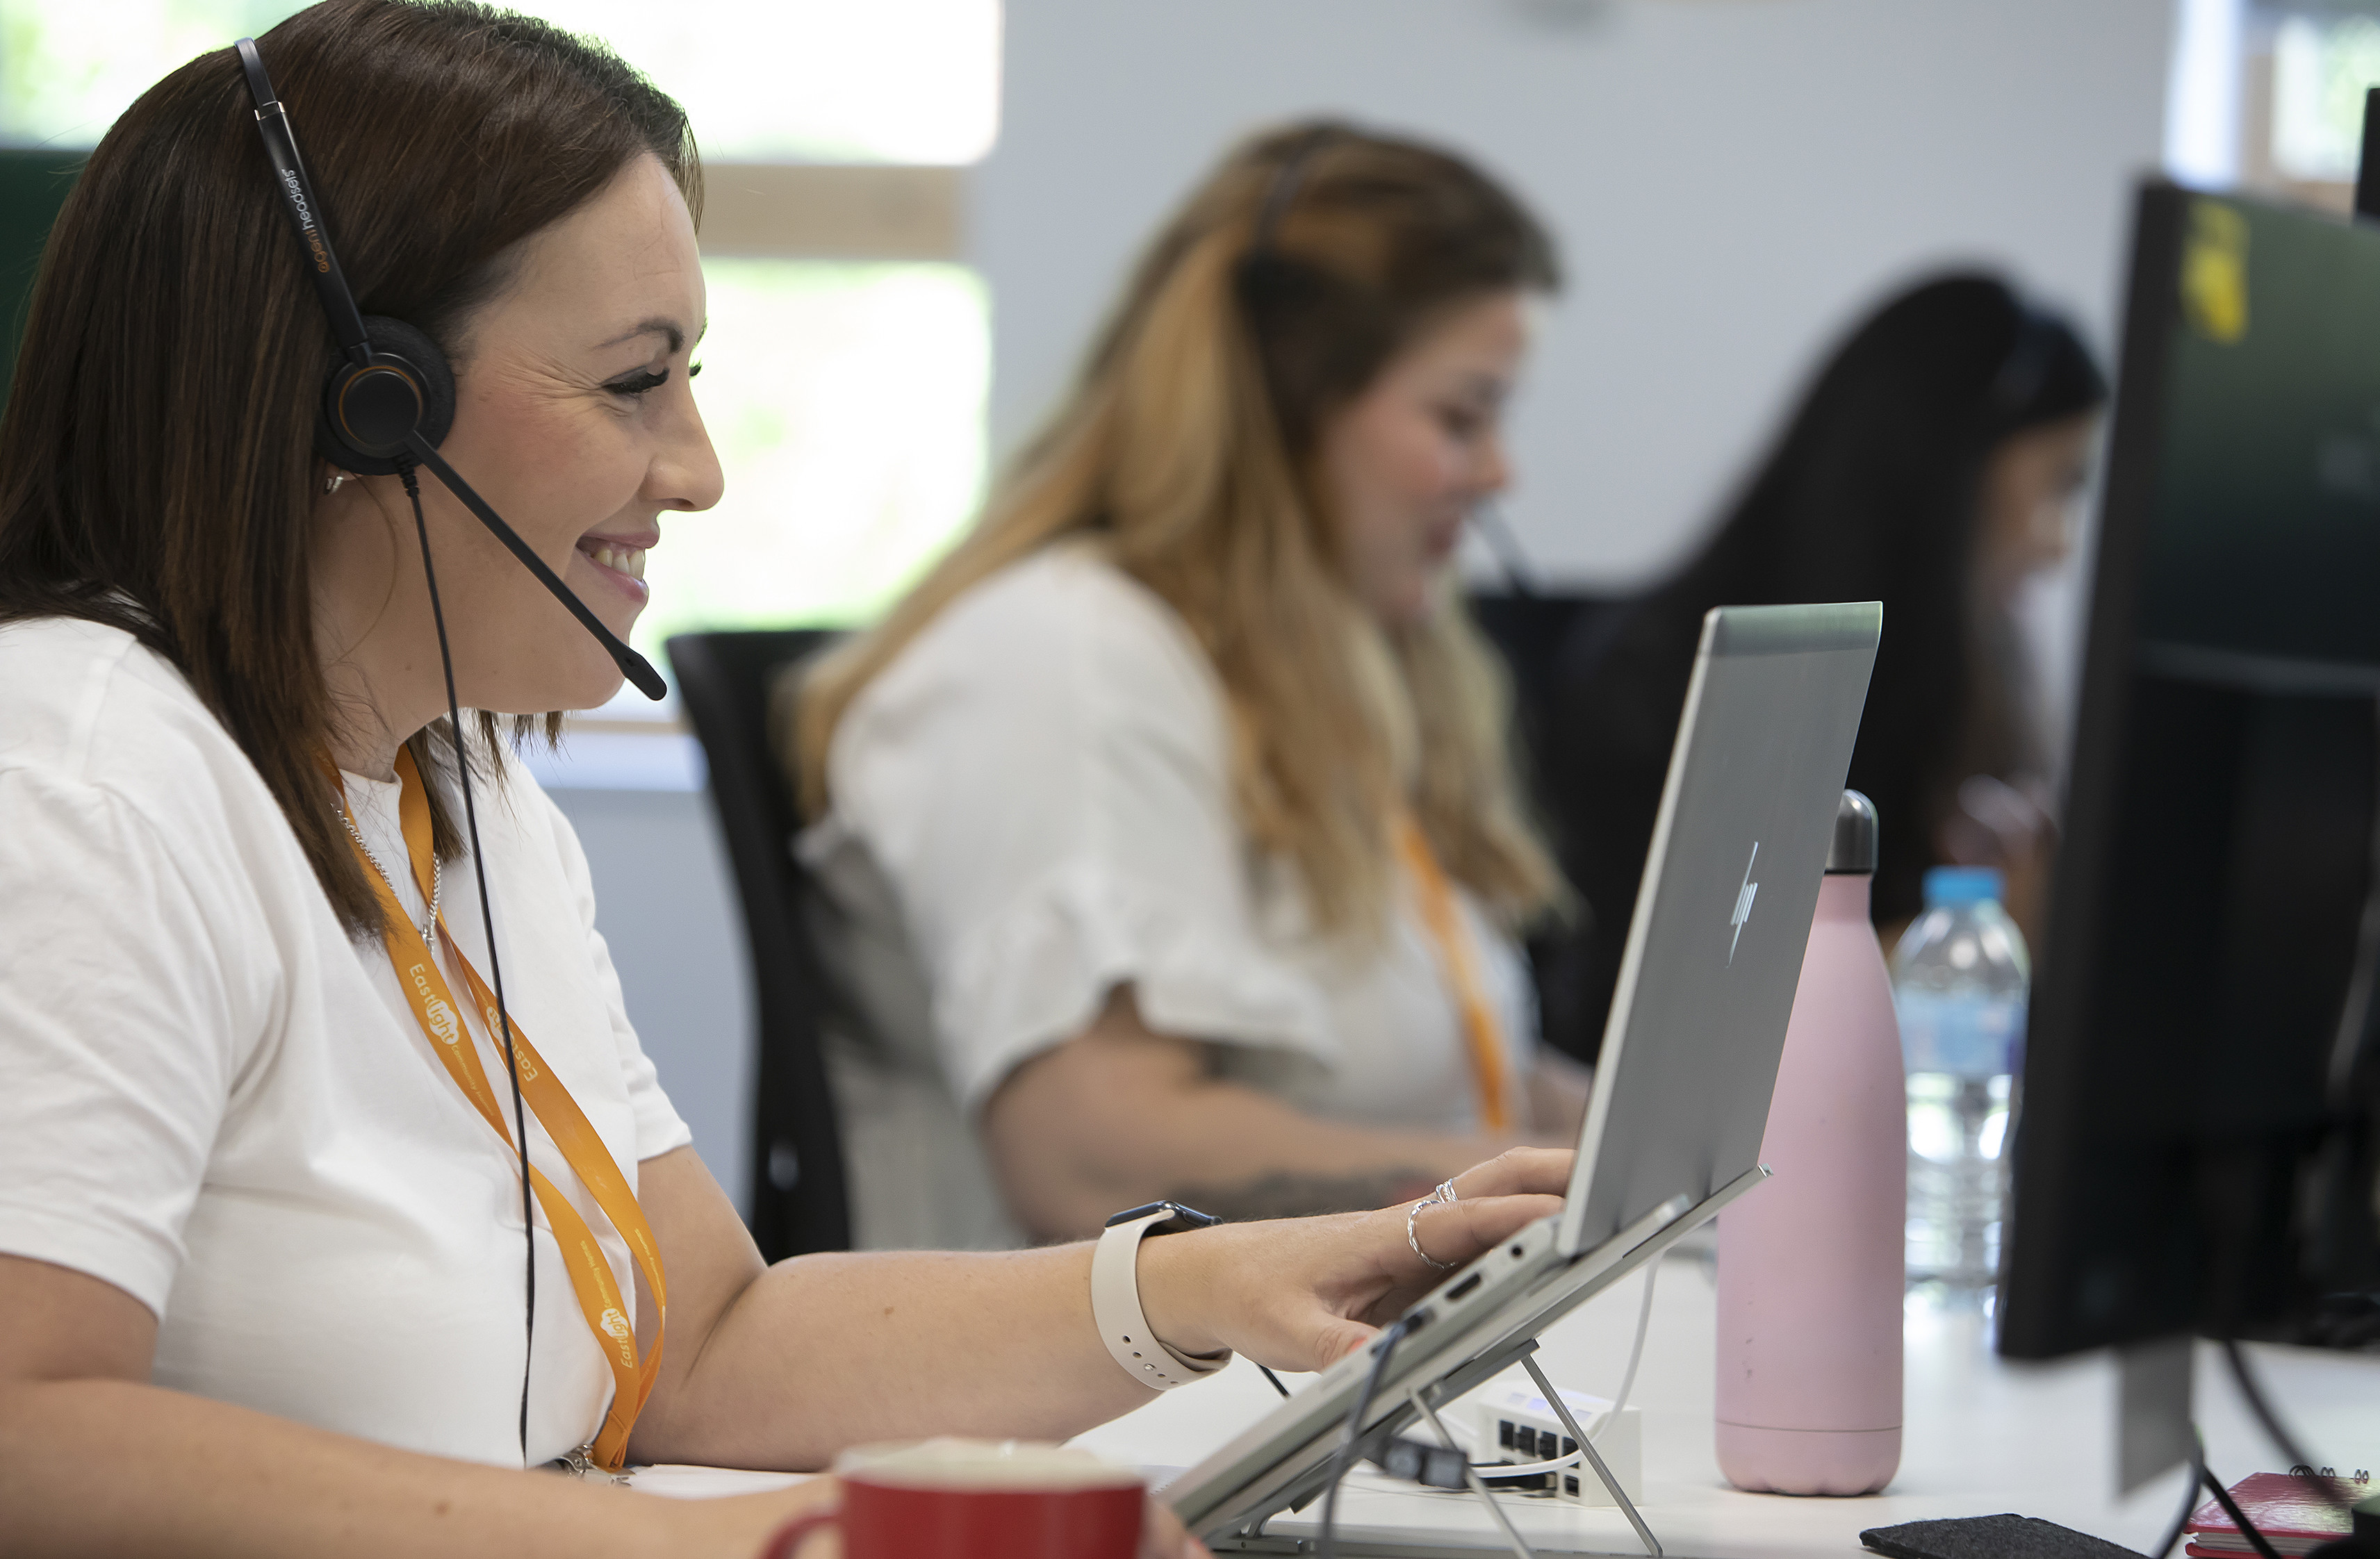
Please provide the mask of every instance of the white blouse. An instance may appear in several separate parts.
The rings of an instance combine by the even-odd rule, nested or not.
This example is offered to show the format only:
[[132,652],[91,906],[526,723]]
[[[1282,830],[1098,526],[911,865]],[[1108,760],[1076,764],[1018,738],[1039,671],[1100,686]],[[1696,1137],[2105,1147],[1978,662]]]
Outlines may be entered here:
[[[50,619],[0,627],[0,1251],[81,1271],[127,1291],[158,1315],[155,1383],[418,1451],[518,1466],[525,1255],[517,1164],[430,1050],[381,942],[344,932],[279,807],[245,755],[174,667],[118,630]],[[600,933],[586,862],[569,826],[519,765],[478,795],[509,1008],[635,1185],[638,1163],[690,1141],[637,1043]],[[540,1209],[528,1455],[540,1462],[580,1445],[599,1428],[613,1385]],[[346,777],[354,819],[418,918],[396,814],[397,785]],[[627,1251],[531,1115],[531,1160],[577,1203],[633,1299]],[[488,969],[473,874],[461,863],[444,873],[443,915],[477,968]],[[504,1097],[502,1057],[473,1023],[481,1063]]]
[[[1087,1028],[1117,985],[1132,984],[1142,1020],[1154,1031],[1216,1044],[1221,1070],[1324,1118],[1436,1131],[1477,1130],[1482,1116],[1459,1009],[1408,884],[1380,940],[1360,946],[1313,935],[1293,871],[1257,853],[1234,816],[1223,690],[1179,614],[1085,544],[1057,546],[1011,566],[955,600],[852,701],[827,755],[832,808],[796,845],[823,890],[818,927],[845,999],[830,1024],[829,1057],[846,1133],[858,1244],[976,1247],[1015,1243],[974,1129],[982,1106],[1017,1065]],[[1458,888],[1458,909],[1507,1046],[1508,1108],[1519,1117],[1536,1038],[1532,993],[1520,952]]]

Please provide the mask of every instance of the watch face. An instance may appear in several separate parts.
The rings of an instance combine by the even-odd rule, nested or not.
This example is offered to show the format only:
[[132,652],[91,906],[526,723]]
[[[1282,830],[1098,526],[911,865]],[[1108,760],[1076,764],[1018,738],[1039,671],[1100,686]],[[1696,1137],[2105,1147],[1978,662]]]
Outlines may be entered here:
[[1111,1227],[1134,1222],[1163,1213],[1170,1215],[1149,1226],[1144,1232],[1143,1238],[1175,1233],[1212,1226],[1221,1221],[1219,1217],[1170,1202],[1160,1201],[1120,1212],[1107,1219],[1105,1227]]
[[1167,1220],[1151,1226],[1147,1232],[1150,1236],[1174,1233],[1209,1227],[1220,1223],[1220,1217],[1177,1204],[1172,1204],[1174,1209],[1174,1215]]

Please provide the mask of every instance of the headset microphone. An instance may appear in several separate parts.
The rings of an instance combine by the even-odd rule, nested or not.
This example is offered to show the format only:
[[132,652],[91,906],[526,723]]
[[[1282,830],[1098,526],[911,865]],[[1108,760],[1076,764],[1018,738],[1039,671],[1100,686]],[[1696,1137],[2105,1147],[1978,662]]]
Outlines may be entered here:
[[325,382],[316,440],[318,453],[343,469],[361,475],[387,475],[416,463],[429,469],[581,623],[638,690],[655,701],[666,696],[667,685],[648,660],[614,635],[435,450],[451,427],[455,410],[455,384],[443,353],[424,332],[399,320],[361,315],[332,249],[283,104],[277,99],[252,39],[241,39],[236,45],[256,108],[255,119],[273,170],[275,187],[305,248],[307,267],[343,357]]

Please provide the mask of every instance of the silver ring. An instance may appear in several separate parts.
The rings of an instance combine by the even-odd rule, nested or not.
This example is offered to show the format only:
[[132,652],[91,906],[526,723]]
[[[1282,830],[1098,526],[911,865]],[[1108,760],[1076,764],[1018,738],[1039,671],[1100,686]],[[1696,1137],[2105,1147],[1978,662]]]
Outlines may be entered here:
[[1409,1245],[1418,1258],[1432,1268],[1441,1271],[1452,1271],[1459,1263],[1439,1262],[1427,1255],[1418,1243],[1415,1221],[1420,1211],[1435,1203],[1435,1196],[1418,1200],[1407,1210],[1406,1229]]
[[1439,1184],[1432,1194],[1431,1200],[1449,1204],[1456,1202],[1459,1199],[1459,1195],[1455,1189],[1453,1178],[1451,1178]]

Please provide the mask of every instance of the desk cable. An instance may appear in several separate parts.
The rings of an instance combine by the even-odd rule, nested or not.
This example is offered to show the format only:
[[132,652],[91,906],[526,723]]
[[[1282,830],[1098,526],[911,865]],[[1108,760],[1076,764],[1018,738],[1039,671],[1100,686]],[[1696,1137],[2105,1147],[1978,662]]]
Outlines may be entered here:
[[2318,1473],[2312,1459],[2303,1452],[2301,1443],[2278,1417],[2238,1340],[2226,1338],[2220,1344],[2238,1389],[2277,1449],[2280,1451],[2292,1473],[2305,1482],[2316,1497],[2340,1510],[2351,1510],[2356,1503],[2326,1468]]
[[1347,1417],[1339,1445],[1330,1466],[1316,1547],[1317,1559],[1336,1559],[1335,1516],[1340,1487],[1361,1445],[1363,1422],[1384,1380],[1395,1348],[1414,1328],[1415,1317],[1409,1313],[1384,1330],[1374,1345],[1374,1361]]

